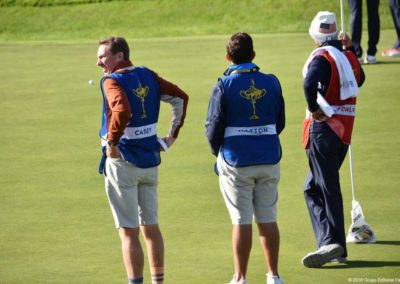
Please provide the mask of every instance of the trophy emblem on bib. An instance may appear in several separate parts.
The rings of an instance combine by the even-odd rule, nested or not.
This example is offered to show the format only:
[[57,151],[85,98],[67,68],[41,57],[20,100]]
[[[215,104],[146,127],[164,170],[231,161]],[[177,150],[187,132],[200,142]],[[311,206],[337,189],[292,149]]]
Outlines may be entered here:
[[254,80],[252,78],[251,80],[251,84],[250,88],[244,91],[240,91],[240,96],[241,96],[246,99],[251,101],[252,106],[253,110],[253,114],[251,115],[250,119],[259,119],[259,118],[256,113],[256,102],[261,98],[266,95],[266,90],[264,89],[257,89],[255,86]]
[[145,118],[147,117],[144,104],[145,104],[145,98],[148,94],[149,90],[149,87],[148,86],[142,87],[140,83],[139,84],[138,88],[133,90],[134,94],[141,100],[142,108],[142,114],[141,118]]

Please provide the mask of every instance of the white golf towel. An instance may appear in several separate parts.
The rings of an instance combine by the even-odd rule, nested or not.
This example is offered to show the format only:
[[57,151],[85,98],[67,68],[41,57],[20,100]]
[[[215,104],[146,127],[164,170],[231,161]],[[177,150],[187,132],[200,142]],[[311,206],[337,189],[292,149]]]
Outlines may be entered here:
[[316,49],[311,53],[305,64],[303,68],[303,77],[305,78],[307,74],[309,65],[311,61],[315,56],[318,53],[322,50],[327,51],[332,57],[335,61],[338,70],[340,83],[340,96],[341,100],[345,100],[349,98],[356,97],[359,91],[358,85],[353,72],[350,64],[348,60],[345,55],[336,48],[332,46],[325,46]]
[[163,139],[159,137],[157,137],[158,142],[165,152],[167,154],[169,154],[170,151],[169,148]]

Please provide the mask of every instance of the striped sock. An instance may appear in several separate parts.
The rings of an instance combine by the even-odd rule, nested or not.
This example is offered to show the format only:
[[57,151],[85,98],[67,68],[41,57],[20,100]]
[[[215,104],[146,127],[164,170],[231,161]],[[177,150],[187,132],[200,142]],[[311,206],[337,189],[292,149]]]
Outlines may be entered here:
[[164,273],[156,273],[158,274],[153,274],[151,275],[152,279],[153,284],[154,283],[158,283],[161,282],[161,284],[164,280]]
[[136,278],[128,278],[128,283],[131,284],[142,284],[143,282],[143,277],[138,277]]

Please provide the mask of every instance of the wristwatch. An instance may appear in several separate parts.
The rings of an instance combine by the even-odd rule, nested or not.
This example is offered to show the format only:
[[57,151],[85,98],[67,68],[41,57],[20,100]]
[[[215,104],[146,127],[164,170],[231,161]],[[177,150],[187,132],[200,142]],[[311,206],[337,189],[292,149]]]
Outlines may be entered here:
[[107,141],[108,146],[112,147],[116,147],[118,144],[119,143],[115,144],[111,141],[109,141],[111,140]]

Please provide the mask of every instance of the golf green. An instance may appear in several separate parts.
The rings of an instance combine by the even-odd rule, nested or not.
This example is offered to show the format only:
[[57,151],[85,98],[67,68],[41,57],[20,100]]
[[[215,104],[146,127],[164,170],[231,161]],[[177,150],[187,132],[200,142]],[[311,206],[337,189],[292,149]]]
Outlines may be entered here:
[[[101,97],[99,86],[101,71],[96,65],[97,41],[0,42],[0,79],[1,112],[0,127],[2,134],[0,169],[0,283],[126,283],[126,277],[122,262],[119,241],[104,192],[103,178],[96,172],[101,149],[98,131],[100,127]],[[278,219],[281,233],[280,272],[286,283],[350,283],[399,281],[400,234],[398,213],[400,136],[398,124],[400,109],[398,94],[400,87],[399,75],[400,59],[378,57],[378,65],[364,65],[366,81],[360,92],[352,145],[354,162],[356,197],[362,206],[366,219],[377,235],[378,243],[363,245],[349,244],[349,264],[330,264],[320,269],[307,269],[299,262],[304,255],[316,248],[303,194],[303,183],[308,169],[306,157],[301,144],[301,128],[306,106],[303,93],[301,70],[307,57],[314,47],[312,40],[305,34],[254,35],[255,61],[263,72],[275,74],[280,80],[286,104],[286,128],[281,136],[283,155],[279,190]],[[227,36],[214,36],[162,38],[129,40],[134,64],[147,66],[185,90],[190,97],[186,122],[169,155],[162,154],[163,163],[160,167],[159,204],[160,225],[164,235],[166,248],[166,283],[227,283],[233,274],[230,237],[231,225],[213,171],[214,158],[210,153],[204,134],[204,125],[210,91],[229,63],[224,60]],[[248,283],[264,283],[266,270],[255,227],[254,238],[248,273]],[[346,230],[350,226],[351,192],[348,158],[340,171],[345,208]],[[170,119],[169,105],[162,105],[158,135],[166,134]],[[393,43],[394,31],[382,31],[378,50],[383,50]],[[150,277],[146,263],[145,278],[148,283]],[[87,84],[94,79],[94,85]]]

